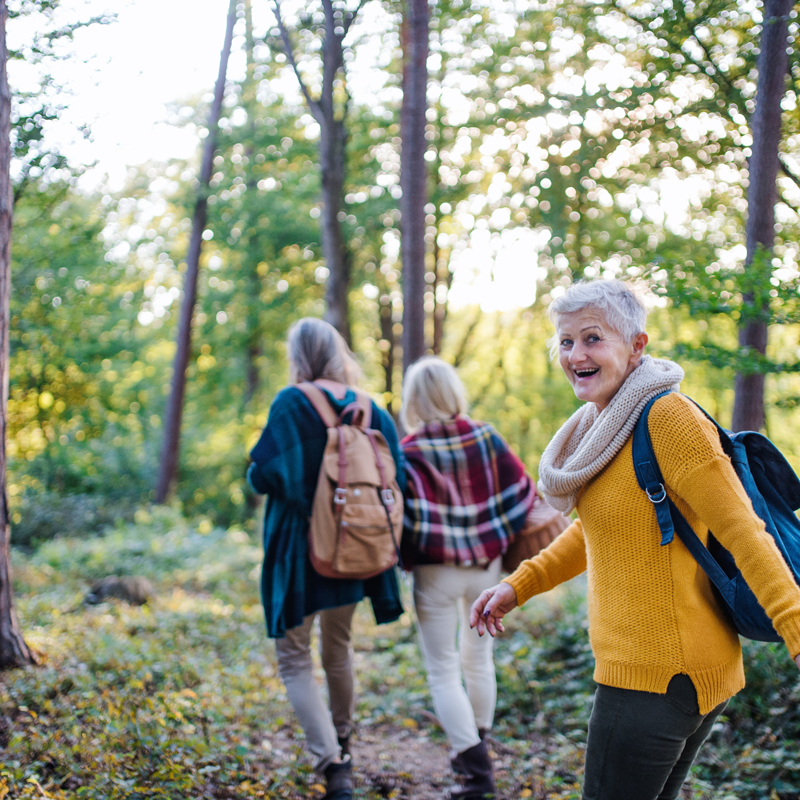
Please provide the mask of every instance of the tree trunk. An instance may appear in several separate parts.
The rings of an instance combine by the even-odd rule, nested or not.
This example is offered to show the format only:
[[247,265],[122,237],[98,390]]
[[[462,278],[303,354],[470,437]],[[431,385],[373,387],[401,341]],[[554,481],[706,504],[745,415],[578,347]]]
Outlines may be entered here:
[[318,105],[321,122],[320,145],[320,162],[323,208],[321,216],[321,239],[323,253],[329,273],[326,291],[326,308],[325,319],[337,329],[347,342],[351,342],[348,295],[350,280],[350,254],[344,238],[341,219],[344,215],[344,192],[346,169],[347,132],[344,118],[347,108],[346,101],[341,110],[341,118],[337,119],[334,94],[334,85],[338,72],[344,69],[343,35],[336,32],[342,21],[336,19],[331,0],[323,0],[325,15],[325,37],[323,45],[323,71],[322,90]]
[[[320,143],[320,161],[322,192],[321,239],[323,254],[329,273],[327,281],[325,319],[334,326],[349,344],[351,340],[348,297],[350,281],[350,255],[344,236],[340,217],[344,212],[345,156],[347,137],[344,122],[333,117],[332,88],[330,101],[331,113],[324,112],[325,123],[321,126]],[[321,102],[323,108],[329,104]]]
[[401,114],[402,153],[401,158],[401,222],[404,306],[403,315],[403,363],[404,371],[425,353],[425,314],[424,310],[425,274],[425,207],[427,198],[425,153],[426,149],[425,131],[427,103],[427,62],[429,43],[429,13],[428,0],[407,0],[404,27],[403,100]]
[[[389,343],[386,350],[383,354],[384,381],[385,385],[384,390],[385,394],[393,397],[394,393],[393,380],[393,375],[395,363],[394,353],[395,349],[395,337],[393,329],[392,308],[391,301],[387,299],[387,303],[381,304],[379,314],[380,314],[381,338]],[[388,401],[386,404],[391,410],[392,402]]]
[[[322,85],[319,100],[313,99],[297,65],[288,31],[283,21],[280,0],[274,0],[274,10],[285,51],[309,108],[320,127],[320,141],[319,145],[322,198],[322,210],[320,224],[321,244],[328,271],[325,319],[337,329],[349,344],[351,340],[348,296],[350,280],[351,260],[342,227],[345,211],[344,191],[346,175],[346,157],[347,137],[346,120],[348,105],[343,41],[365,0],[361,0],[355,11],[347,11],[342,15],[333,7],[333,0],[322,0],[325,33],[322,45]],[[335,97],[335,84],[338,75],[342,75],[343,99],[337,112]]]
[[[245,350],[245,386],[242,403],[243,409],[247,409],[258,393],[260,386],[260,372],[258,362],[262,352],[261,343],[261,278],[258,273],[258,264],[261,259],[257,241],[252,241],[257,215],[249,211],[246,229],[249,233],[245,244],[247,249],[246,263],[249,267],[247,278],[251,286],[247,303],[247,340]],[[246,66],[246,76],[243,87],[242,102],[248,117],[248,141],[245,150],[248,161],[247,188],[248,192],[255,192],[257,188],[256,174],[254,170],[255,158],[257,91],[255,53],[255,42],[252,15],[252,0],[244,0]]]
[[[788,62],[787,50],[788,16],[792,7],[792,0],[765,0],[760,47],[756,103],[751,125],[753,142],[749,165],[748,216],[746,235],[747,251],[745,268],[749,268],[755,258],[769,257],[774,244],[774,208],[777,197],[776,179],[779,167],[779,147],[781,132],[781,103],[784,93]],[[765,425],[764,397],[764,373],[736,375],[732,430],[760,430]],[[743,320],[739,333],[739,344],[764,355],[767,345],[767,322],[758,320]],[[744,303],[757,313],[753,296],[745,296]]]
[[10,517],[6,482],[7,464],[6,446],[9,382],[9,318],[11,281],[10,254],[13,208],[13,194],[10,175],[11,148],[10,143],[11,119],[11,99],[7,73],[6,23],[9,14],[5,0],[0,0],[0,670],[32,664],[35,660],[22,636],[14,607],[10,559]]
[[[432,351],[434,355],[440,356],[444,332],[444,326],[447,308],[447,302],[439,304],[437,292],[439,285],[443,283],[440,277],[440,249],[437,240],[434,239],[433,251],[435,280],[433,287],[434,292],[433,299],[433,324]],[[437,239],[439,227],[437,214]]]
[[186,381],[186,374],[191,352],[191,328],[196,297],[200,255],[207,216],[207,204],[219,123],[225,87],[227,70],[236,18],[236,0],[231,0],[228,13],[225,39],[221,53],[219,70],[214,97],[208,119],[208,135],[205,142],[199,180],[198,195],[194,211],[192,233],[187,254],[183,301],[181,306],[171,390],[165,413],[164,434],[155,502],[162,504],[166,502],[177,471],[180,440],[180,432]]

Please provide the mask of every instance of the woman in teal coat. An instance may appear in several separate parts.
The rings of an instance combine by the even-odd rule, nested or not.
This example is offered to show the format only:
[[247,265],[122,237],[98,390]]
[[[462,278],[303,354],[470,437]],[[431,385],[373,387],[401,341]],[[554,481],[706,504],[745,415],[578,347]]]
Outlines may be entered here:
[[[394,568],[366,580],[335,579],[319,575],[311,565],[308,550],[308,527],[321,463],[328,437],[327,428],[304,393],[293,384],[312,381],[322,389],[338,414],[357,399],[352,388],[359,371],[343,339],[332,326],[318,319],[306,318],[293,325],[288,338],[290,385],[278,393],[271,407],[268,423],[252,452],[248,480],[255,491],[267,495],[263,534],[265,553],[261,587],[269,637],[276,640],[279,670],[290,700],[304,730],[316,768],[327,780],[328,800],[348,800],[352,794],[349,747],[354,701],[350,628],[355,605],[365,597],[370,598],[377,623],[391,622],[403,613]],[[397,480],[402,491],[405,481],[396,429],[392,417],[373,403],[370,426],[384,434],[397,466]],[[320,617],[320,646],[330,700],[330,712],[314,677],[310,646],[311,629],[316,616]]]

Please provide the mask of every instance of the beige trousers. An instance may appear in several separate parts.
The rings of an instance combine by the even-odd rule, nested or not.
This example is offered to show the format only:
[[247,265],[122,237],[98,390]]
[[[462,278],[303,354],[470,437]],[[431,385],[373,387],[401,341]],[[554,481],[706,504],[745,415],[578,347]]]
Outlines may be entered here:
[[[302,625],[287,631],[284,638],[276,639],[279,674],[286,688],[287,694],[305,734],[308,748],[315,760],[315,769],[321,772],[341,755],[337,737],[346,737],[351,733],[354,708],[354,686],[351,638],[351,626],[355,603],[306,616]],[[320,649],[322,664],[326,677],[330,710],[324,701],[320,685],[315,678],[310,642],[313,622],[318,615],[320,619]]]
[[423,565],[414,568],[414,599],[421,644],[428,674],[428,681],[436,713],[455,752],[462,752],[480,743],[478,728],[489,729],[493,722],[497,692],[492,652],[493,638],[489,636],[479,637],[477,631],[469,628],[468,618],[470,607],[480,593],[498,582],[500,571],[500,557],[486,568],[443,565]]

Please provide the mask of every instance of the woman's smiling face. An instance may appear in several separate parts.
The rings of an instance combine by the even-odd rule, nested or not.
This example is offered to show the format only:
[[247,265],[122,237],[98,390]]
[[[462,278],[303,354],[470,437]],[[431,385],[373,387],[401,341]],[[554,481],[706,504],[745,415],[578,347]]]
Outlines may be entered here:
[[630,374],[640,363],[648,338],[646,333],[638,333],[632,343],[627,343],[620,334],[609,325],[602,311],[588,307],[575,312],[559,314],[557,323],[559,362],[570,382],[577,397],[582,401],[595,403],[600,411],[605,409]]

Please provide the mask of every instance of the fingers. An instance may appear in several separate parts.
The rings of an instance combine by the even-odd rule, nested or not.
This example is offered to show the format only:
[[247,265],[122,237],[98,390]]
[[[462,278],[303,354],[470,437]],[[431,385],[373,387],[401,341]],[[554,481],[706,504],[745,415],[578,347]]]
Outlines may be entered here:
[[475,628],[481,637],[488,631],[490,635],[494,637],[498,631],[504,630],[500,621],[502,614],[498,616],[492,612],[498,606],[497,592],[500,587],[496,586],[483,591],[473,604],[470,610],[470,627]]
[[504,632],[504,627],[501,616],[491,615],[485,618],[486,622],[486,629],[493,638],[499,633]]
[[469,621],[471,629],[478,626],[478,632],[482,635],[481,627],[485,627],[480,624],[486,603],[491,596],[492,589],[487,589],[482,592],[472,606],[470,612]]
[[[487,618],[491,616],[495,616],[495,611],[499,609],[503,604],[503,600],[501,592],[501,586],[497,586],[487,591],[491,592],[491,596],[485,604],[483,610],[483,616]],[[504,611],[500,611],[499,616],[503,616]]]

